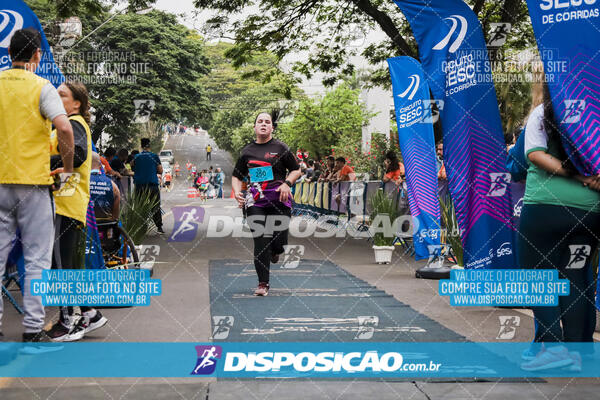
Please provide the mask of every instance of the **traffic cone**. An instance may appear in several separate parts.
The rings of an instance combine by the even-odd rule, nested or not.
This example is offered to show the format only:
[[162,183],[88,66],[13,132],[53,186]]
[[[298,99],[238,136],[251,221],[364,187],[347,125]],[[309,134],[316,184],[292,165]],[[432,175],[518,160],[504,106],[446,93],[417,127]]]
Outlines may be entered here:
[[194,198],[198,197],[198,193],[196,189],[194,188],[188,188],[187,195],[188,198]]
[[235,198],[234,191],[232,188],[230,198]]

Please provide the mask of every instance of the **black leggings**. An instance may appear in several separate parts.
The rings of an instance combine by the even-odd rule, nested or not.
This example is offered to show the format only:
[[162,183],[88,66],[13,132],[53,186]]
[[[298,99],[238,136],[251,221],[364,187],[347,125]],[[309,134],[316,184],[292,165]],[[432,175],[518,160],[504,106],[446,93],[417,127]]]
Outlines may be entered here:
[[254,264],[258,277],[258,281],[268,283],[269,279],[270,263],[272,254],[280,254],[284,253],[284,247],[288,241],[288,233],[289,223],[291,216],[291,210],[282,205],[278,207],[265,207],[267,208],[253,206],[246,209],[248,224],[253,235],[254,247]]
[[145,196],[146,194],[150,197],[155,201],[155,206],[153,212],[153,219],[155,224],[158,229],[162,229],[163,223],[162,224],[161,204],[160,193],[160,189],[158,185],[148,184],[139,184],[135,186],[135,191],[137,195],[141,195]]
[[559,306],[541,307],[532,307],[537,323],[535,342],[592,342],[596,319],[595,303],[596,275],[596,265],[591,265],[592,257],[598,244],[597,238],[600,234],[600,215],[576,208],[551,205],[537,205],[525,204],[522,210],[517,244],[518,250],[519,264],[521,268],[543,269],[558,269],[560,279],[568,279],[570,283],[570,294],[566,296],[559,296]]
[[[53,251],[52,264],[52,269],[81,269],[86,267],[80,263],[84,260],[78,259],[78,247],[80,243],[81,234],[84,228],[82,223],[74,219],[60,215],[56,215],[55,224],[55,239]],[[73,314],[73,307],[60,306],[60,321],[67,322],[68,317]],[[88,311],[92,309],[91,307],[81,306],[80,308],[82,312]]]

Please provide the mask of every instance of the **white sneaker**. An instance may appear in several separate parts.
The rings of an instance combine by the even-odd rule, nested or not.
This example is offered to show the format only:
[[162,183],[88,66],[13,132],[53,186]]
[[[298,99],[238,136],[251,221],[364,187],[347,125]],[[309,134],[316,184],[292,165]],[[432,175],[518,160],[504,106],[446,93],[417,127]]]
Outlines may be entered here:
[[532,360],[525,363],[521,364],[521,369],[528,371],[538,371],[563,367],[571,365],[574,361],[566,347],[562,346],[556,346],[548,348],[541,352]]
[[569,354],[573,361],[573,363],[565,368],[565,370],[575,372],[581,372],[582,370],[582,358],[579,352],[575,351],[576,352],[569,352]]

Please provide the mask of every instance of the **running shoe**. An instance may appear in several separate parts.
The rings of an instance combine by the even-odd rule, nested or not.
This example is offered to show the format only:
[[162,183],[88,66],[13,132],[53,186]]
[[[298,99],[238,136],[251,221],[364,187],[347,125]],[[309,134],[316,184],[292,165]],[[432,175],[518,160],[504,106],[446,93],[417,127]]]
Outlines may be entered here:
[[544,345],[540,343],[535,342],[531,342],[529,347],[522,352],[521,356],[522,360],[526,361],[530,361],[534,359],[538,354],[544,350]]
[[529,348],[523,351],[521,355],[521,358],[526,361],[529,361],[534,360],[537,354],[536,352]]
[[158,227],[157,230],[158,233],[160,234],[164,234],[165,232],[162,227]]
[[574,362],[573,358],[569,353],[566,347],[562,346],[557,346],[548,348],[541,352],[532,360],[525,363],[521,364],[521,368],[526,371],[538,371],[569,366]]
[[80,321],[83,320],[82,324],[84,324],[85,328],[85,334],[89,333],[102,327],[108,322],[107,318],[102,315],[99,310],[90,311],[84,313],[84,315]]
[[22,334],[22,340],[24,344],[20,351],[23,354],[31,355],[40,354],[62,350],[65,347],[63,346],[52,343],[52,339],[43,331],[29,333],[27,332]]
[[84,318],[82,317],[76,321],[72,317],[67,326],[62,322],[60,320],[55,323],[50,330],[47,331],[46,334],[52,341],[57,342],[67,342],[76,341],[82,339],[85,333],[84,329],[82,330],[79,326],[79,322]]
[[71,321],[67,322],[68,326],[59,320],[47,331],[45,332],[48,337],[53,341],[58,342],[62,342],[69,334],[74,327],[74,325]]
[[268,294],[269,288],[269,284],[264,282],[260,282],[258,285],[258,286],[254,293],[255,296],[267,296]]
[[574,351],[576,352],[569,352],[569,355],[573,361],[573,363],[565,368],[565,370],[573,372],[581,372],[582,370],[582,358],[578,351]]
[[86,322],[86,317],[82,316],[77,322],[69,333],[62,341],[67,342],[71,342],[81,340],[84,336],[86,332],[86,328],[85,327],[86,325],[85,320]]

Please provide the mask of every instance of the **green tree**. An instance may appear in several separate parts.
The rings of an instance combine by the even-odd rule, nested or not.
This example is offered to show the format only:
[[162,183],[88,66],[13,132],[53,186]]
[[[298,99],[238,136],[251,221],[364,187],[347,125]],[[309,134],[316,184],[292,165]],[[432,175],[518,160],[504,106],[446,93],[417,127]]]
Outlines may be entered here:
[[279,135],[292,149],[301,148],[308,151],[312,158],[320,159],[328,154],[333,147],[341,141],[347,141],[360,144],[363,126],[367,124],[371,116],[359,99],[359,91],[352,89],[345,83],[329,91],[322,98],[304,98],[300,101],[292,121],[279,127]]
[[[214,113],[232,107],[241,108],[249,108],[242,103],[235,101],[237,97],[241,96],[245,98],[261,96],[261,90],[252,90],[263,86],[265,97],[274,101],[278,99],[291,99],[297,91],[296,85],[297,81],[291,74],[287,74],[281,71],[278,66],[278,61],[274,55],[269,53],[256,53],[247,59],[243,65],[234,66],[231,57],[227,55],[234,47],[232,43],[220,42],[219,43],[205,47],[205,53],[211,64],[211,72],[200,79],[200,83],[206,91],[213,113],[210,119],[205,122],[204,127],[212,133],[215,121],[212,117],[217,117]],[[238,125],[227,125],[229,129],[236,129]],[[259,105],[264,105],[264,101],[260,100]],[[222,118],[218,124],[224,124]],[[256,104],[251,99],[250,104]]]
[[[418,58],[415,43],[408,24],[397,6],[392,1],[376,0],[343,0],[339,1],[301,0],[280,1],[276,0],[265,0],[258,3],[247,0],[193,0],[198,9],[213,9],[219,14],[210,21],[217,26],[230,24],[228,17],[254,5],[253,11],[245,20],[232,23],[236,47],[231,53],[234,57],[234,63],[243,63],[244,58],[253,51],[272,51],[280,60],[293,53],[306,52],[307,57],[295,63],[295,70],[309,77],[317,70],[327,73],[323,83],[332,84],[356,71],[352,56],[360,53],[375,65],[391,56],[408,55]],[[485,28],[496,19],[512,23],[521,41],[534,44],[530,29],[525,28],[529,23],[525,2],[521,0],[486,1],[482,0],[469,0]],[[362,50],[356,44],[376,28],[387,35],[387,40],[368,46]],[[384,66],[372,77],[381,83],[388,84],[387,72]]]
[[[211,110],[209,100],[202,86],[201,78],[209,73],[209,62],[204,53],[204,43],[200,36],[177,22],[176,16],[156,10],[142,15],[134,13],[112,14],[103,8],[96,13],[80,16],[83,27],[83,39],[79,41],[62,56],[56,57],[67,79],[79,80],[87,84],[95,117],[92,127],[93,140],[97,141],[102,132],[109,133],[113,146],[137,146],[137,138],[142,133],[146,135],[151,126],[159,130],[164,123],[172,121],[183,122],[189,125],[199,124],[209,119]],[[134,100],[155,100],[155,107],[151,115],[152,124],[144,126],[134,123],[135,109]],[[58,10],[51,3],[38,0],[32,6],[44,19],[46,26],[53,26]],[[159,138],[159,131],[153,132],[151,136]],[[56,38],[50,35],[50,41]]]
[[258,113],[263,111],[270,112],[274,109],[278,109],[278,101],[280,98],[276,84],[270,83],[269,84],[259,85],[251,87],[243,92],[239,95],[231,98],[225,102],[215,114],[210,133],[212,137],[220,148],[236,155],[243,146],[251,141],[254,135],[252,129],[254,118]]
[[[323,83],[330,86],[356,72],[355,55],[360,54],[370,62],[373,70],[368,77],[375,84],[389,87],[390,81],[385,59],[393,56],[408,55],[418,59],[417,47],[409,25],[397,6],[392,1],[376,0],[341,0],[337,1],[303,0],[278,1],[266,0],[257,3],[247,0],[195,0],[194,4],[201,9],[211,9],[219,13],[210,21],[217,26],[232,26],[236,46],[229,52],[234,64],[243,63],[246,57],[254,51],[270,51],[281,60],[292,54],[306,54],[300,60],[294,63],[293,70],[309,78],[317,71],[324,72]],[[471,7],[481,22],[487,40],[492,22],[511,22],[512,28],[507,41],[501,49],[489,49],[492,60],[502,60],[503,50],[507,49],[520,50],[536,46],[527,10],[526,2],[522,0],[465,0]],[[528,84],[502,84],[497,93],[505,130],[512,129],[514,120],[522,120],[527,111],[527,106],[519,113],[507,108],[507,104],[521,104],[524,92],[529,90]],[[358,46],[375,29],[385,33],[387,39],[364,47]],[[244,10],[248,11],[253,4],[252,13],[242,21],[230,23],[229,16]]]

